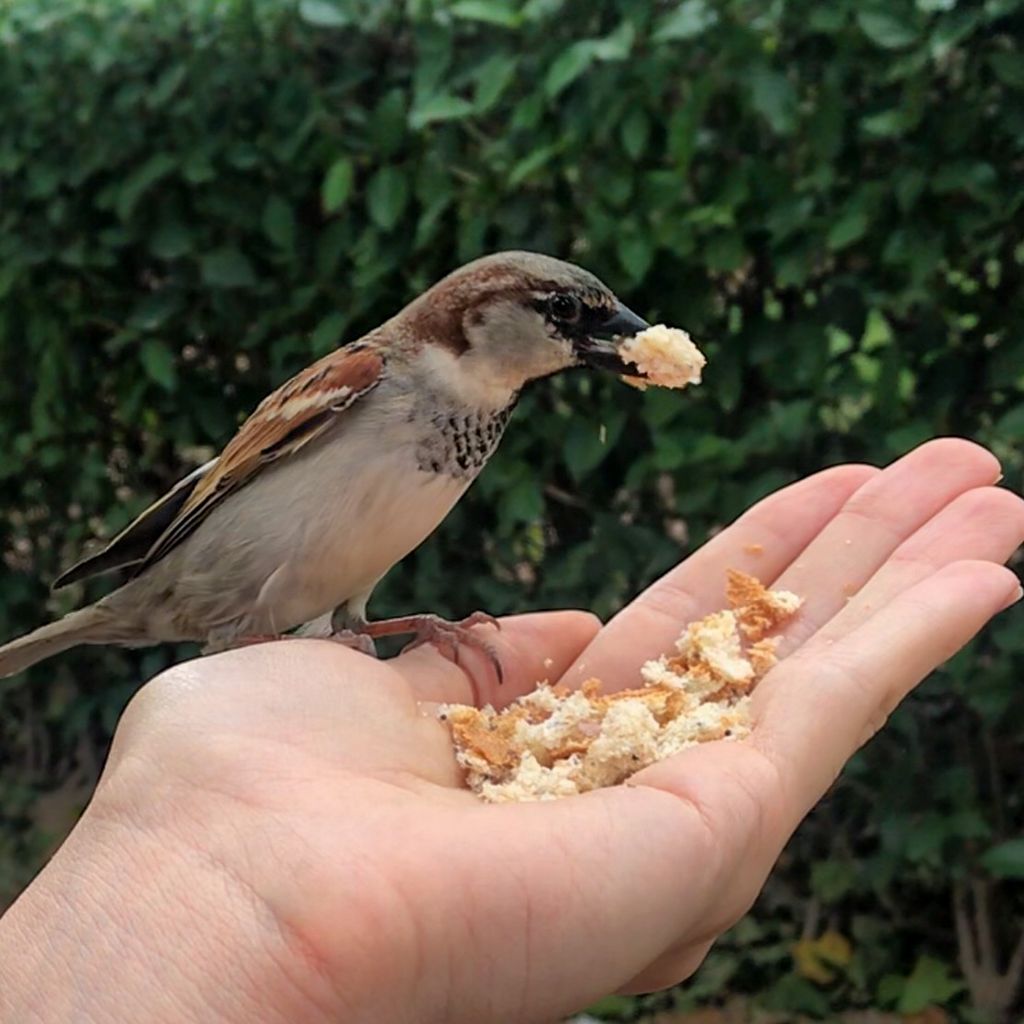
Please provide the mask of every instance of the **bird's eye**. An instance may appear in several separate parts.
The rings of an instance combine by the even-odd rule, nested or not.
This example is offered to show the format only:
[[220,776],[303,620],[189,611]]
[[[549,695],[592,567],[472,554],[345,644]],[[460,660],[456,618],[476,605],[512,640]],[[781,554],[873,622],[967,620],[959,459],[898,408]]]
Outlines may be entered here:
[[579,320],[581,312],[581,306],[579,300],[573,295],[562,293],[558,293],[550,297],[549,304],[549,309],[552,316],[561,322],[571,324]]

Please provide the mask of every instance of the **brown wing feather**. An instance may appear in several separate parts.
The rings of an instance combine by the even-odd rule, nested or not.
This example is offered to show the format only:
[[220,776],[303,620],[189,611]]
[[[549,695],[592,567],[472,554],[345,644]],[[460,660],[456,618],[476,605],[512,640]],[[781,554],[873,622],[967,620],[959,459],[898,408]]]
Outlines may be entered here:
[[382,378],[385,362],[380,352],[369,346],[358,345],[332,353],[308,367],[266,398],[243,424],[221,454],[213,468],[202,478],[176,516],[136,570],[136,575],[163,557],[193,531],[225,497],[247,484],[266,466],[276,460],[295,453],[324,431],[341,413],[378,384]]
[[146,509],[97,553],[81,560],[64,572],[51,586],[55,590],[81,580],[111,572],[130,568],[142,562],[176,517],[203,475],[211,470],[215,460],[211,460],[182,479],[169,491]]

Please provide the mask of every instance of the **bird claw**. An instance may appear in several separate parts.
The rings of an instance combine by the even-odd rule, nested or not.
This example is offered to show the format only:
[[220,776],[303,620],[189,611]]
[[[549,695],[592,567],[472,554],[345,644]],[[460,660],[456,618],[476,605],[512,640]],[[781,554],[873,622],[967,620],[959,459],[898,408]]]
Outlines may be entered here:
[[371,657],[377,658],[376,646],[372,637],[364,633],[360,633],[347,629],[334,631],[327,635],[326,639]]
[[474,632],[473,627],[481,625],[490,625],[500,630],[502,624],[493,616],[480,610],[458,621],[449,621],[435,615],[425,614],[368,623],[360,630],[367,635],[375,637],[415,633],[414,639],[403,649],[403,654],[427,643],[431,643],[456,664],[460,664],[459,651],[463,645],[478,650],[486,656],[492,665],[499,684],[504,681],[504,672],[499,657],[491,644]]
[[460,664],[459,652],[462,645],[476,649],[486,656],[494,669],[499,685],[504,682],[504,672],[499,658],[493,646],[473,631],[473,627],[479,625],[493,625],[500,630],[500,625],[494,617],[482,612],[476,612],[457,622],[452,622],[432,616],[424,616],[425,620],[411,643],[403,649],[404,653],[430,642],[457,665]]

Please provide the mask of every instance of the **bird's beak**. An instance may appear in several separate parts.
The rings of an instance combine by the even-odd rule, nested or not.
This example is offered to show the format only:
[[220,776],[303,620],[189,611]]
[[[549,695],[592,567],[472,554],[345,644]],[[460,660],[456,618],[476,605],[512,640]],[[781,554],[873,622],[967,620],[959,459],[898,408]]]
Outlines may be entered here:
[[622,303],[618,303],[605,320],[598,325],[590,334],[577,343],[576,350],[581,362],[588,366],[609,371],[619,375],[643,376],[635,365],[626,363],[618,353],[618,343],[622,340],[633,336],[648,328],[649,324]]

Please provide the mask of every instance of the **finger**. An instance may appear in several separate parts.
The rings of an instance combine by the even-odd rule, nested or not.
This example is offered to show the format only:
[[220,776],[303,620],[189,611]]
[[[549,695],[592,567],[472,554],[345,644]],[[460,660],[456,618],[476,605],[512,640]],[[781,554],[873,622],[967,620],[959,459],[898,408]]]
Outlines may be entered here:
[[[670,958],[705,941],[749,907],[788,836],[886,711],[919,679],[963,644],[1020,589],[1011,573],[990,563],[967,562],[946,567],[897,598],[889,608],[831,646],[810,644],[767,676],[755,695],[757,724],[750,742],[703,744],[641,771],[628,784],[550,803],[477,808],[467,825],[474,840],[472,858],[459,868],[463,894],[484,918],[505,920],[511,934],[526,935],[526,947],[516,952],[531,969],[531,991],[553,1000],[535,1013],[568,1010],[609,989],[675,979]],[[506,885],[493,885],[496,870],[506,876]]]
[[576,687],[591,676],[598,676],[612,689],[635,684],[640,665],[668,650],[679,634],[682,625],[723,606],[726,569],[733,568],[752,573],[765,582],[770,582],[791,563],[857,490],[879,472],[869,466],[847,465],[827,470],[769,496],[649,588],[613,619],[598,635],[567,672],[562,681]]
[[[841,643],[819,646],[816,639],[765,678],[755,695],[756,725],[751,742],[704,744],[636,773],[631,785],[668,794],[693,812],[707,835],[717,839],[697,866],[681,859],[678,870],[691,900],[685,910],[677,908],[679,935],[621,986],[630,991],[648,990],[677,982],[691,969],[695,950],[735,923],[753,904],[783,846],[804,816],[829,787],[843,764],[884,719],[884,714],[918,681],[970,639],[987,620],[1020,592],[1013,574],[990,563],[969,562],[946,567],[898,599],[890,610],[873,618]],[[655,836],[649,824],[633,821],[638,835]],[[674,907],[670,890],[663,895],[666,909]]]
[[782,829],[793,829],[830,785],[846,760],[879,729],[892,710],[914,685],[968,642],[988,620],[1019,597],[1021,588],[1013,572],[989,562],[967,561],[948,565],[908,589],[857,627],[834,641],[814,639],[767,675],[753,696],[756,726],[751,741],[776,769],[785,799]]
[[814,635],[817,640],[835,640],[867,620],[874,611],[883,607],[898,595],[945,565],[964,560],[980,560],[1003,564],[1024,541],[1024,500],[1006,489],[984,486],[964,493],[904,542],[886,563],[838,613]]
[[532,690],[542,680],[557,680],[600,629],[600,620],[589,612],[566,610],[526,614],[502,618],[500,631],[486,626],[473,627],[494,651],[502,666],[503,679],[499,685],[493,664],[484,652],[464,645],[458,652],[458,664],[428,643],[391,659],[389,664],[400,673],[421,701],[471,703],[476,699],[500,708],[522,694]]
[[995,483],[999,475],[999,463],[986,449],[962,439],[948,438],[926,443],[886,468],[881,474],[858,490],[794,563],[776,581],[775,587],[790,590],[804,597],[804,608],[786,632],[787,641],[779,653],[794,649],[831,618],[871,578],[902,543],[951,502],[966,491]]

